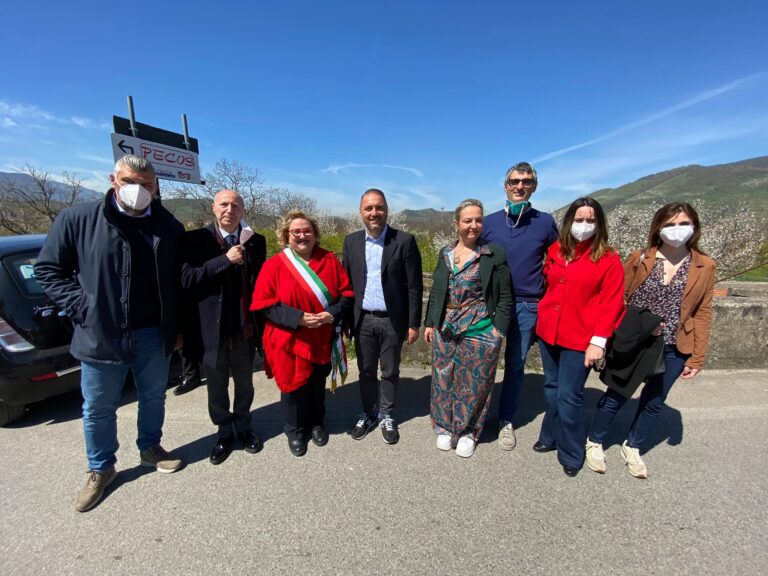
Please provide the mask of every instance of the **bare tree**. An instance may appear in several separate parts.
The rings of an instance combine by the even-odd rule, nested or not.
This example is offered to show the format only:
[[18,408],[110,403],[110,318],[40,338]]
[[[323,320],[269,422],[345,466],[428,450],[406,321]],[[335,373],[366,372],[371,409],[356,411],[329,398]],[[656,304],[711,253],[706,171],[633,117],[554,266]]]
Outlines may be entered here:
[[298,209],[315,214],[317,208],[316,200],[303,194],[266,185],[257,169],[237,160],[219,159],[211,171],[204,174],[205,185],[175,184],[169,194],[177,198],[196,200],[196,209],[188,225],[200,226],[211,220],[211,206],[214,196],[222,189],[236,190],[243,197],[246,220],[253,226],[259,228],[273,228],[284,213],[292,209]]
[[64,209],[82,201],[84,191],[81,180],[73,174],[64,173],[65,183],[54,181],[48,172],[39,170],[27,164],[18,171],[27,176],[26,181],[6,178],[0,181],[0,230],[4,230],[12,234],[24,234],[46,232],[58,214]]

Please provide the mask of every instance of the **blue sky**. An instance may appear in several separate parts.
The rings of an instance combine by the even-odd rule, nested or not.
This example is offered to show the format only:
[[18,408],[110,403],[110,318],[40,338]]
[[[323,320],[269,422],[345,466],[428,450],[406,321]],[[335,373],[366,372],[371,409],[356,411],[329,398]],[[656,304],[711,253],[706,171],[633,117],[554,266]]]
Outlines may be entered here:
[[452,208],[464,197],[480,197],[491,210],[501,206],[506,167],[522,159],[536,163],[540,182],[533,205],[550,210],[588,192],[682,165],[723,163],[768,154],[768,8],[764,2],[692,0],[628,2],[403,1],[371,2],[310,1],[188,2],[14,2],[4,5],[0,55],[0,171],[11,171],[26,163],[53,173],[76,172],[92,188],[105,189],[112,162],[110,138],[112,114],[126,116],[126,94],[134,97],[138,121],[180,132],[180,113],[187,113],[191,135],[199,139],[204,170],[223,157],[257,167],[267,183],[315,196],[320,206],[338,213],[354,211],[365,188],[382,187],[394,208]]

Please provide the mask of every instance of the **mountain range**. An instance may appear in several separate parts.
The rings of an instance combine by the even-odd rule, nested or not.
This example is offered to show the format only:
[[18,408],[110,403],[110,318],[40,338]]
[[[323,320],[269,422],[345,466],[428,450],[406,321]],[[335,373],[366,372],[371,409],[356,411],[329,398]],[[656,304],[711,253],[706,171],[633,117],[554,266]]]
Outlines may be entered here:
[[[643,207],[649,204],[660,204],[671,201],[687,201],[696,206],[704,204],[714,204],[746,207],[768,225],[768,155],[731,163],[711,166],[689,165],[650,175],[616,188],[608,188],[595,191],[590,195],[599,200],[607,212],[620,205],[630,209]],[[403,210],[402,215],[408,228],[424,232],[436,232],[448,228],[452,218],[452,212],[429,209]],[[163,202],[183,221],[187,220],[186,215],[198,205],[195,201],[169,198]],[[4,181],[27,185],[33,184],[32,178],[28,174],[0,172],[0,185]],[[85,188],[81,191],[83,200],[103,197],[103,192]],[[66,183],[54,182],[54,186],[65,192],[69,189]]]

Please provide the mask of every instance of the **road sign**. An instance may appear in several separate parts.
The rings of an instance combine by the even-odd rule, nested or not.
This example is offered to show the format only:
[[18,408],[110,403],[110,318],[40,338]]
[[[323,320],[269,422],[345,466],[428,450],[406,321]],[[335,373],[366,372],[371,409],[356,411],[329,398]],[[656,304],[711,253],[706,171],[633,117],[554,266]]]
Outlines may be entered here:
[[158,178],[193,183],[201,183],[198,154],[190,151],[132,137],[113,133],[112,138],[113,155],[116,161],[125,155],[132,154],[149,160],[155,168],[155,172]]
[[163,179],[200,184],[201,180],[198,153],[198,143],[196,139],[188,138],[185,143],[184,135],[167,131],[136,122],[137,136],[133,136],[130,127],[130,121],[113,115],[115,133],[111,134],[113,153],[115,161],[124,156],[130,154],[145,158],[153,164],[157,177]]

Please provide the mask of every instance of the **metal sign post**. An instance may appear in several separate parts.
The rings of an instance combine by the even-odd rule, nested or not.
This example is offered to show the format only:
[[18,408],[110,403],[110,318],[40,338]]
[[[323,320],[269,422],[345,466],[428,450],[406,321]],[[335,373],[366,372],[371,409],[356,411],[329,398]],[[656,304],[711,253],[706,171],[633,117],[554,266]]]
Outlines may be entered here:
[[153,164],[157,178],[198,184],[202,183],[199,164],[199,148],[197,139],[189,137],[186,114],[182,114],[183,134],[175,133],[137,122],[136,123],[132,96],[127,96],[129,119],[113,116],[114,132],[111,136],[113,153],[115,161],[127,154],[131,154],[145,158]]

